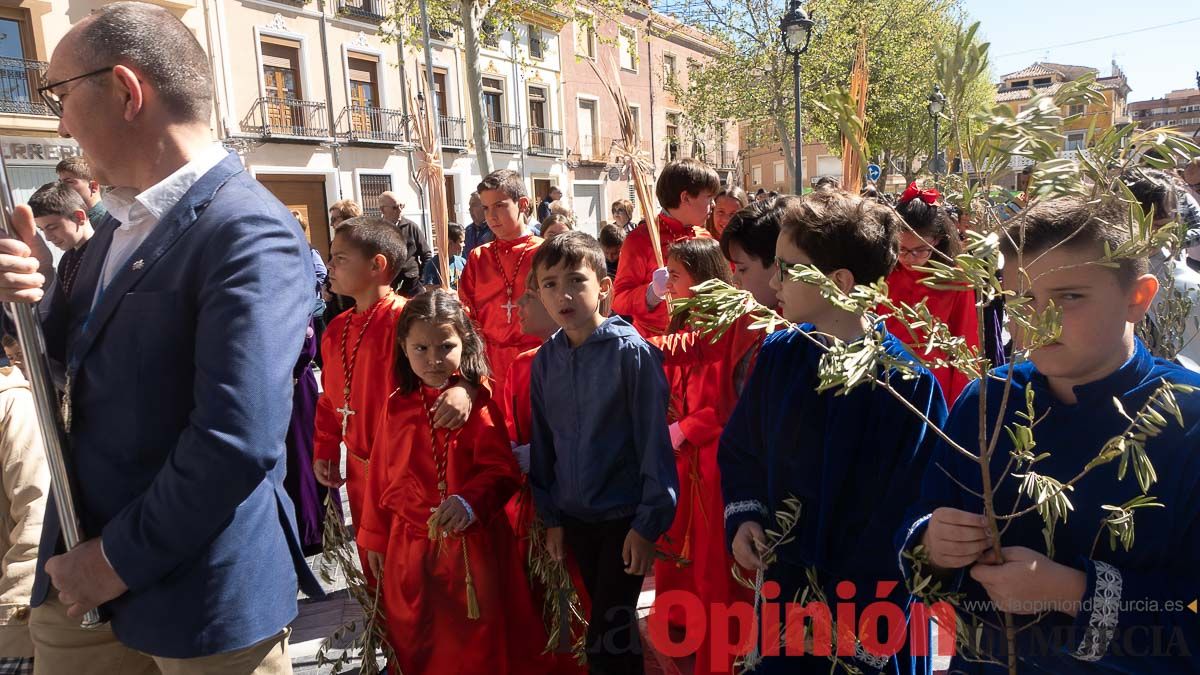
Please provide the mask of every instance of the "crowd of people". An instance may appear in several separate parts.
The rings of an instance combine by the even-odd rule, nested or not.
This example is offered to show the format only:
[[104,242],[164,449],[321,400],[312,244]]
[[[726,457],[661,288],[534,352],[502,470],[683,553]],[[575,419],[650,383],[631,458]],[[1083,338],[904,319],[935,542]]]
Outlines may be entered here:
[[[9,333],[0,375],[0,512],[0,673],[284,673],[297,593],[323,595],[303,557],[322,551],[325,504],[345,488],[362,576],[378,598],[396,673],[642,673],[644,657],[637,600],[651,574],[667,642],[688,644],[696,673],[729,673],[738,658],[754,652],[756,673],[828,673],[832,664],[792,615],[769,617],[763,601],[821,598],[838,606],[838,656],[860,673],[930,672],[933,661],[925,646],[902,640],[880,654],[865,617],[882,602],[907,612],[924,574],[976,604],[1015,615],[1019,629],[983,622],[975,638],[1000,650],[1013,643],[1023,668],[1060,673],[1190,671],[1200,652],[1200,624],[1185,603],[1200,595],[1199,395],[1183,387],[1174,395],[1182,425],[1164,425],[1150,442],[1162,512],[1139,520],[1137,548],[1096,546],[1103,515],[1138,495],[1137,485],[1105,473],[1070,485],[1071,519],[1059,523],[1050,548],[1037,513],[1008,521],[997,551],[990,504],[1028,505],[1028,487],[1008,477],[1019,434],[994,434],[990,473],[959,452],[978,445],[981,413],[1009,428],[1036,423],[1039,470],[1069,477],[1129,424],[1123,410],[1138,411],[1163,382],[1200,387],[1186,341],[1174,361],[1153,357],[1134,331],[1160,322],[1164,283],[1195,290],[1200,157],[1176,173],[1136,168],[1122,179],[1158,226],[1181,219],[1190,231],[1182,253],[1096,262],[1129,240],[1128,213],[1068,198],[989,205],[1015,228],[1002,238],[1005,287],[1040,310],[1053,303],[1063,313],[1058,338],[1013,361],[1025,346],[999,301],[984,303],[973,289],[926,282],[931,259],[954,265],[976,217],[915,182],[898,195],[849,192],[826,180],[805,196],[745,193],[697,159],[670,162],[656,176],[658,212],[636,223],[633,203],[619,199],[595,236],[581,230],[557,187],[535,205],[522,175],[505,169],[484,177],[469,201],[470,224],[450,224],[437,252],[396,193],[383,193],[375,216],[348,199],[330,205],[331,250],[313,252],[303,224],[210,138],[211,75],[203,50],[179,20],[158,6],[121,1],[82,19],[54,50],[46,99],[89,159],[70,159],[12,215],[17,238],[0,240],[0,300],[39,305],[48,353],[23,355]],[[60,386],[83,543],[65,551],[28,383],[20,371],[30,358],[48,358]],[[933,326],[856,314],[801,274],[812,266],[841,292],[885,279],[891,303],[926,307],[948,336],[986,359],[993,375],[973,378],[924,345]],[[769,335],[750,313],[711,336],[670,306],[712,280],[742,291],[739,302],[775,312],[786,322]],[[866,340],[876,344],[885,361],[871,372],[888,387],[822,388],[825,350]],[[561,626],[547,626],[542,611],[564,596],[535,573],[550,564],[567,572],[587,625],[580,665]],[[959,653],[954,672],[1007,672],[1002,656],[980,659]],[[757,615],[765,636],[757,647],[736,639]],[[77,620],[97,607],[106,623],[85,630]],[[781,511],[794,525],[777,538]],[[63,252],[55,266],[46,241]]]

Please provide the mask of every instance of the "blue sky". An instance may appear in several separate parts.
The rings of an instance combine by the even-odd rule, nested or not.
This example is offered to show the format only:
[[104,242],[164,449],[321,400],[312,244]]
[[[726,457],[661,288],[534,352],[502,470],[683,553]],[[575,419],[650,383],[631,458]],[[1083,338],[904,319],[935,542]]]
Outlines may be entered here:
[[[1195,73],[1200,67],[1200,0],[1139,0],[1135,3],[1100,0],[963,0],[971,19],[980,21],[984,38],[991,43],[993,74],[997,76],[1018,70],[1036,61],[1048,61],[1100,68],[1101,75],[1109,75],[1114,57],[1125,72],[1132,90],[1129,101],[1160,97],[1171,90],[1196,86]],[[1171,23],[1175,25],[1068,46],[1062,45]]]

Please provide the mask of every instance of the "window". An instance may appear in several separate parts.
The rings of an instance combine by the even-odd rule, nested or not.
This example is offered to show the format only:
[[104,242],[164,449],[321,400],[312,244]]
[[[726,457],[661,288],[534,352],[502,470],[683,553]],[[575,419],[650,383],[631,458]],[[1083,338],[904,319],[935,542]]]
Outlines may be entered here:
[[485,116],[491,123],[498,124],[503,123],[504,119],[503,96],[503,81],[495,78],[486,77],[482,78],[484,111]]
[[480,30],[480,38],[483,45],[495,49],[499,47],[500,31],[494,19],[485,19],[482,24]]
[[666,117],[666,138],[664,139],[666,146],[666,152],[665,159],[668,161],[674,161],[679,159],[680,140],[680,113],[668,113]]
[[582,99],[578,100],[577,131],[579,138],[579,155],[582,160],[590,160],[598,154],[599,139],[596,134],[596,101]]
[[528,45],[530,58],[538,60],[542,60],[544,56],[545,45],[542,38],[541,29],[537,26],[530,24],[528,27]]
[[1073,104],[1068,107],[1068,116],[1072,116],[1083,115],[1087,107],[1083,104]]
[[530,121],[529,126],[534,129],[550,129],[546,88],[531,85],[528,90],[529,105],[530,111]]
[[379,196],[392,188],[390,175],[370,174],[359,174],[359,188],[362,206],[365,215],[372,215],[377,216],[381,215],[379,207]]
[[1032,81],[1032,87],[1040,87],[1049,86],[1051,83],[1051,78],[1037,78]]
[[350,113],[352,128],[356,131],[372,131],[372,119],[371,108],[379,108],[379,86],[377,70],[378,60],[376,56],[356,55],[347,58],[347,63],[351,109]]
[[785,165],[783,161],[776,161],[773,166],[774,170],[774,181],[777,183],[783,183],[786,179]]
[[677,77],[676,57],[671,54],[664,54],[663,58],[664,74],[663,72],[664,80],[667,84],[675,84]]
[[1064,149],[1068,151],[1075,151],[1082,150],[1085,146],[1086,134],[1082,132],[1076,133],[1068,133],[1067,135]]
[[49,114],[36,92],[41,83],[41,68],[37,63],[33,48],[34,43],[29,27],[27,10],[0,8],[0,53],[6,62],[0,73],[0,102],[6,111],[27,114]]
[[620,63],[620,67],[625,70],[636,72],[638,63],[637,45],[637,34],[635,29],[628,27],[621,27],[619,31],[618,40],[618,47]]
[[587,22],[576,22],[576,53],[590,58],[596,58],[597,48],[597,37],[593,20],[588,20]]
[[629,106],[633,121],[633,128],[636,135],[640,142],[644,141],[641,131],[640,112],[640,106],[636,104],[629,104]]
[[1030,85],[1028,80],[1014,80],[1010,85],[1011,88],[1026,88]]
[[300,45],[297,41],[266,36],[262,36],[260,45],[262,56],[262,71],[266,125],[276,130],[286,130],[295,126],[304,126],[306,122],[303,107],[297,104],[303,97],[300,73]]
[[444,117],[449,115],[448,110],[447,98],[445,94],[447,90],[447,72],[443,70],[434,70],[434,101],[436,110],[439,115]]
[[696,79],[699,68],[699,63],[692,59],[688,59],[688,85],[690,86]]
[[762,165],[754,165],[752,168],[752,185],[762,185]]

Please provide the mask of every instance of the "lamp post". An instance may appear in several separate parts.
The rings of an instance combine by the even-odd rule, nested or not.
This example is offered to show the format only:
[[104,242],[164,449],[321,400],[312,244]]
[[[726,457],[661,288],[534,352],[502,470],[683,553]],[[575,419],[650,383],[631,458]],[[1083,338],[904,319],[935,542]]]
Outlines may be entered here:
[[808,48],[814,23],[809,16],[800,5],[800,0],[791,0],[789,10],[780,20],[781,37],[785,51],[793,57],[795,114],[794,121],[795,163],[794,179],[796,195],[803,195],[801,104],[800,56],[806,52]]
[[946,98],[942,92],[940,85],[935,85],[933,91],[928,99],[928,111],[933,123],[933,144],[932,173],[936,184],[939,171],[938,168],[939,158],[939,128],[940,116],[946,102]]

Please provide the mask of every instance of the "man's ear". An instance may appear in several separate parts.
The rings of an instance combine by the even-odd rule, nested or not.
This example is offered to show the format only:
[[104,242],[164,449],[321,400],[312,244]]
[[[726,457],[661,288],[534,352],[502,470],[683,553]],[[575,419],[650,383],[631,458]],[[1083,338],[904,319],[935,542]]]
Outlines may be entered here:
[[1135,280],[1130,288],[1126,319],[1129,323],[1138,323],[1145,317],[1159,290],[1159,283],[1155,275],[1147,273],[1142,275]]
[[96,180],[92,180],[88,182],[89,190],[94,193],[100,193],[100,184]]
[[71,218],[77,225],[82,227],[83,225],[87,224],[87,215],[85,211],[81,210],[76,210],[72,213]]
[[599,279],[600,294],[602,299],[610,296],[613,288],[613,279],[606,274],[603,278]]
[[113,75],[116,81],[116,85],[121,92],[123,99],[123,117],[126,122],[131,122],[142,111],[145,101],[145,93],[142,83],[135,72],[126,66],[118,65],[113,68]]
[[389,267],[387,259],[383,254],[376,254],[372,259],[371,271],[374,272],[387,271]]
[[519,211],[523,214],[529,212],[530,206],[530,200],[528,196],[523,196],[518,199],[517,203]]
[[845,268],[839,268],[826,274],[843,293],[849,293],[856,284],[854,277],[852,272]]

